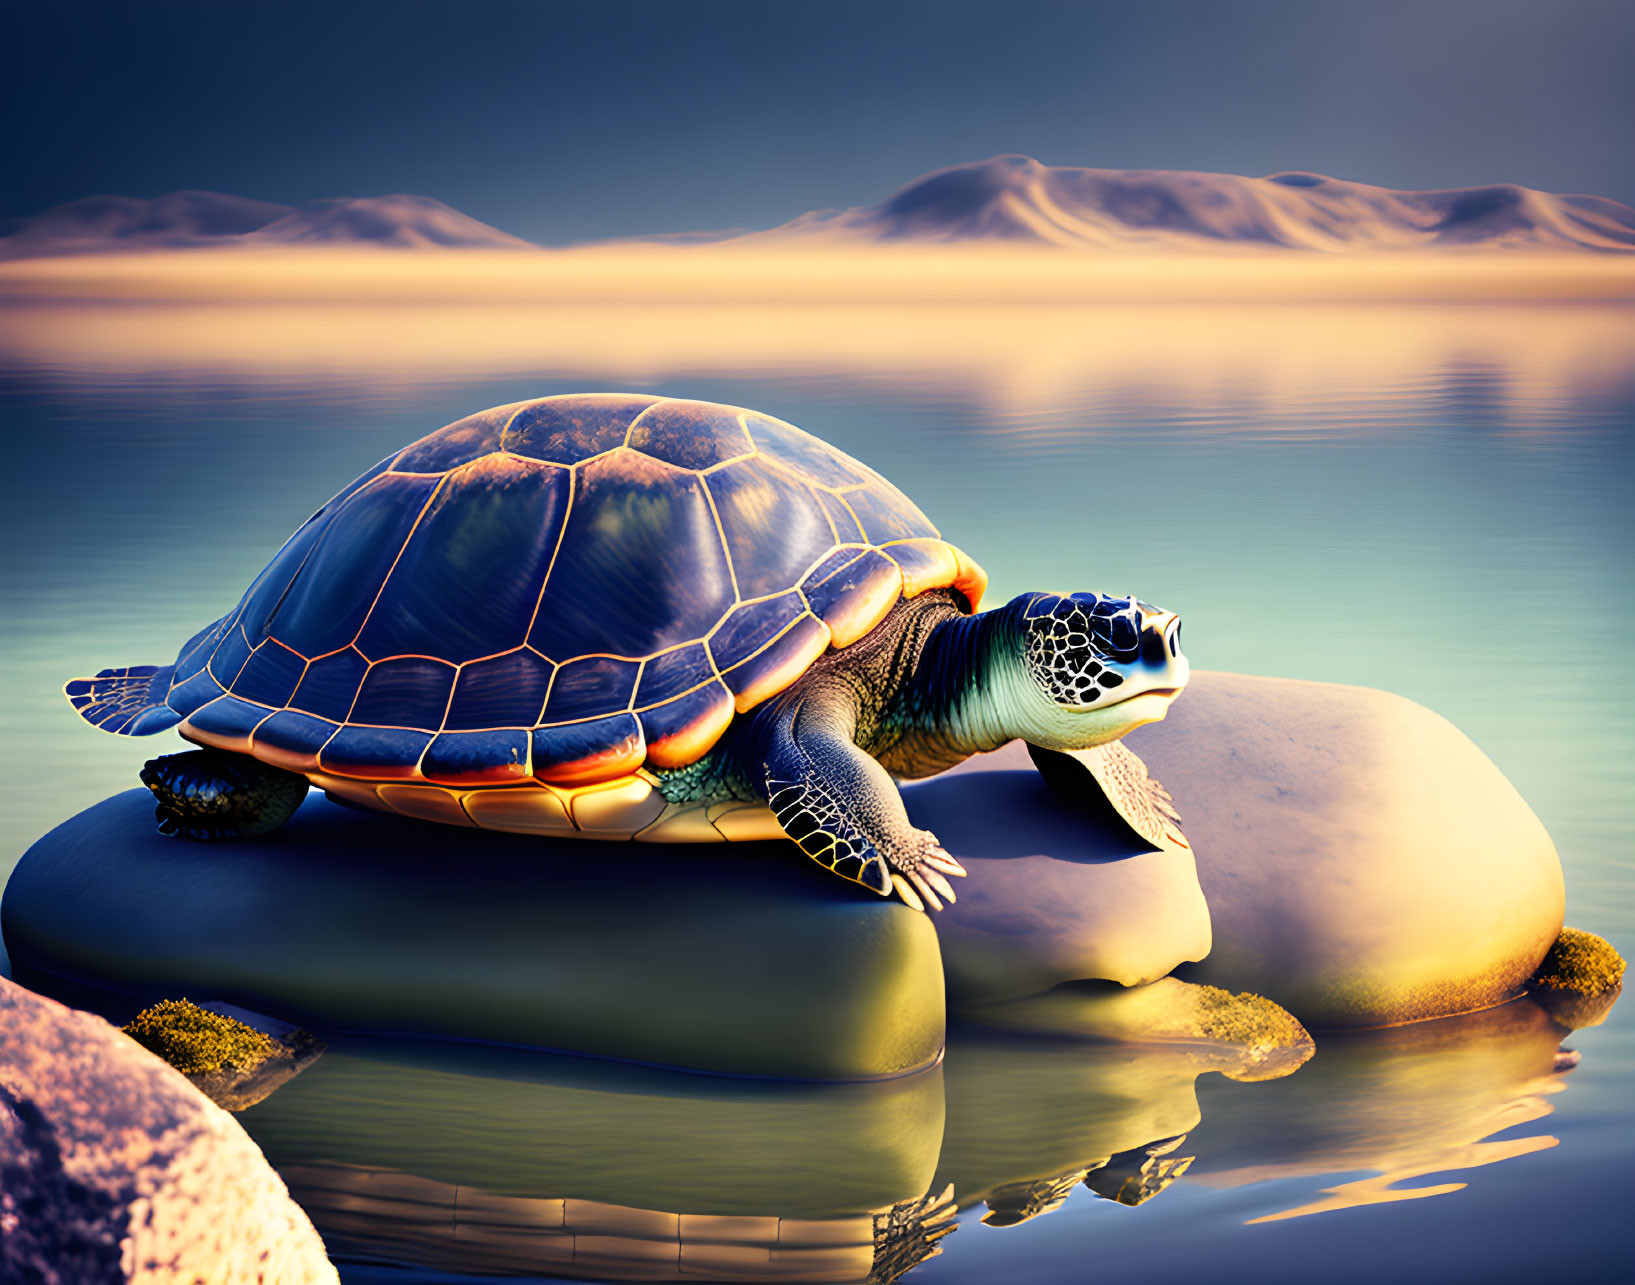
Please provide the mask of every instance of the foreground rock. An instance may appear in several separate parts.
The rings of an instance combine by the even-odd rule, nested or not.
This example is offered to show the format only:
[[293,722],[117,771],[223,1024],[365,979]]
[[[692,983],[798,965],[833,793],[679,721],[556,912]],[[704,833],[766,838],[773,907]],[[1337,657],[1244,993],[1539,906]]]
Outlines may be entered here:
[[191,1087],[185,1079],[99,1018],[57,1004],[0,978],[0,1227],[4,1228],[5,1279],[48,1282],[208,1282],[217,1285],[334,1282],[338,1279],[311,1224],[240,1126]]

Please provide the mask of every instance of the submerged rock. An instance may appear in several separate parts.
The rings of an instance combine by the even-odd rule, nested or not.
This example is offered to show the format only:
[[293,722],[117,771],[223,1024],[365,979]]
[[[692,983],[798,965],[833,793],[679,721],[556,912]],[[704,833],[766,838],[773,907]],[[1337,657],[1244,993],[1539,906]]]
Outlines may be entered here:
[[4,1230],[5,1280],[76,1282],[119,1281],[272,1285],[338,1281],[312,1225],[242,1129],[179,1075],[97,1016],[72,1010],[0,978],[0,1230]]
[[1041,995],[961,1011],[966,1020],[997,1029],[1090,1040],[1184,1044],[1196,1047],[1212,1067],[1237,1080],[1273,1079],[1292,1072],[1311,1057],[1316,1047],[1310,1035],[1288,1011],[1256,994],[1237,994],[1171,977],[1131,989],[1097,982],[1066,984]]

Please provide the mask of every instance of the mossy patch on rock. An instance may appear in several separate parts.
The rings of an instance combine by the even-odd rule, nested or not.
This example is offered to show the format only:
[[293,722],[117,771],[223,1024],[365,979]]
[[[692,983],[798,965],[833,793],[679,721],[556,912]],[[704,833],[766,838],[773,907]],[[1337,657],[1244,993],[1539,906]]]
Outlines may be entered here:
[[204,1009],[185,999],[162,1001],[140,1012],[122,1031],[185,1075],[196,1075],[226,1069],[246,1072],[280,1051],[281,1046],[274,1040],[238,1020]]
[[1603,938],[1587,932],[1568,927],[1563,929],[1531,980],[1532,987],[1575,993],[1579,995],[1599,995],[1621,984],[1626,964],[1617,950]]
[[1167,977],[1146,985],[1126,988],[1109,983],[1086,982],[1060,986],[1045,994],[964,1010],[963,1017],[982,1026],[1063,1037],[1142,1043],[1187,1043],[1207,1052],[1211,1067],[1236,1080],[1260,1080],[1289,1074],[1312,1056],[1316,1045],[1300,1021],[1273,1001],[1255,993],[1235,994],[1220,988]]
[[1626,964],[1617,950],[1606,940],[1594,934],[1568,927],[1563,930],[1528,983],[1530,996],[1548,1011],[1555,1022],[1572,1030],[1597,1025],[1610,1009],[1620,990]]
[[1313,1041],[1302,1024],[1278,1004],[1254,992],[1233,993],[1214,986],[1198,984],[1193,994],[1199,1031],[1206,1038],[1239,1045],[1260,1054],[1270,1054],[1276,1051],[1310,1049]]

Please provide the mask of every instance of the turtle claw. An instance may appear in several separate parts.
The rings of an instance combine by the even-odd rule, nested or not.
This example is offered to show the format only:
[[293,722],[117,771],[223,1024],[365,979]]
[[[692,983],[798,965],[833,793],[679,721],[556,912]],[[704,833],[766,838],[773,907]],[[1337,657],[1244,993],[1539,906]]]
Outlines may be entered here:
[[912,882],[922,901],[932,910],[939,911],[943,909],[943,904],[937,894],[926,880],[922,871],[916,870],[908,872],[907,878]]
[[919,872],[920,879],[934,887],[942,899],[951,904],[957,901],[957,897],[947,881],[936,869],[928,866]]
[[909,882],[903,875],[894,873],[891,877],[891,882],[901,900],[912,909],[923,913],[927,910],[925,904]]
[[928,866],[946,875],[957,877],[965,877],[967,872],[959,862],[939,846],[935,845],[921,855],[921,860]]
[[888,859],[894,867],[893,884],[901,890],[904,885],[910,886],[924,906],[939,911],[947,904],[954,904],[958,900],[946,876],[950,874],[963,876],[966,872],[936,841],[928,832],[920,831],[918,845],[889,854]]

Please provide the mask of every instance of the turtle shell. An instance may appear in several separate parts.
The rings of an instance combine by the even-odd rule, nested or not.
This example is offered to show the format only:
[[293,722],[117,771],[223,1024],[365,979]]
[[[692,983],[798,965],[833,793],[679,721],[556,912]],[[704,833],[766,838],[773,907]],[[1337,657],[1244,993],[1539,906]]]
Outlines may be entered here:
[[189,641],[177,660],[166,700],[188,738],[324,777],[482,787],[544,782],[576,786],[693,762],[710,749],[735,716],[790,686],[824,650],[858,640],[903,597],[954,586],[976,607],[986,578],[900,491],[866,466],[787,423],[741,408],[641,395],[597,394],[545,398],[486,410],[426,436],[364,474],[321,508],[284,546],[230,614]]

